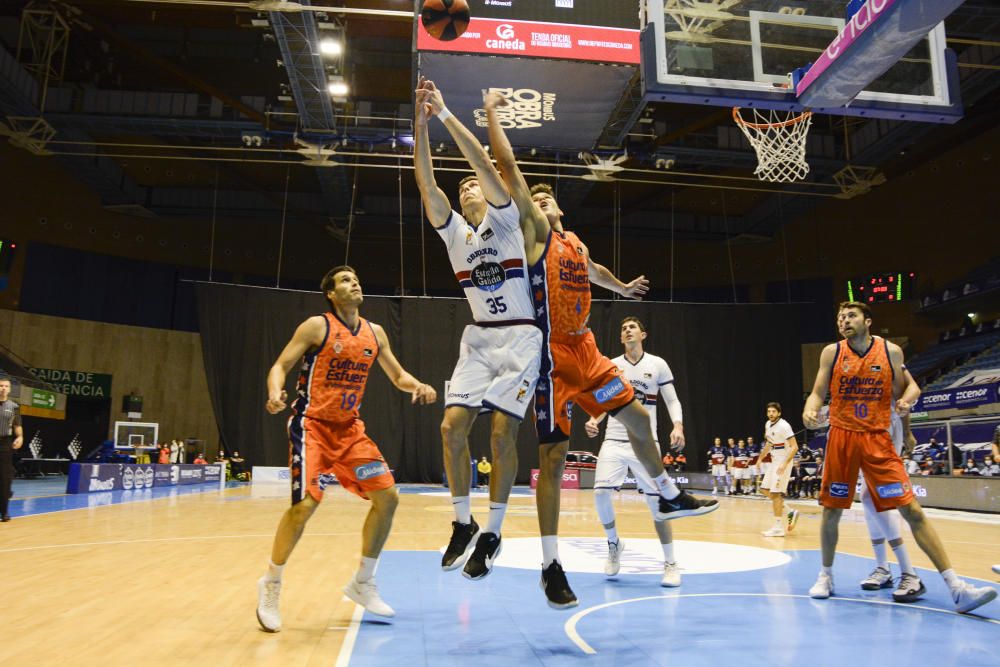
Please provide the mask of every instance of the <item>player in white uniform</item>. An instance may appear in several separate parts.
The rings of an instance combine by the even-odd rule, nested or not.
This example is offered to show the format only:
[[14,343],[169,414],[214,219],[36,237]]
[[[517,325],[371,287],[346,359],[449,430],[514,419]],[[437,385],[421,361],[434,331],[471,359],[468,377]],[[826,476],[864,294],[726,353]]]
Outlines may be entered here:
[[[867,485],[863,483],[863,475],[859,475],[859,482],[862,486],[861,497],[865,518],[876,560],[876,567],[868,577],[860,583],[863,590],[876,590],[891,587],[893,582],[887,556],[886,542],[892,549],[900,566],[901,576],[898,585],[893,592],[893,599],[898,602],[915,602],[925,593],[926,589],[912,565],[901,532],[901,516],[898,510],[893,509],[882,512],[876,511]],[[904,448],[913,448],[915,440],[910,429],[909,414],[902,420],[893,405],[890,420],[890,435],[897,454],[901,455]],[[903,392],[912,384],[917,384],[904,364],[903,371],[905,381]]]
[[793,510],[785,516],[783,495],[787,490],[792,463],[798,448],[794,433],[788,422],[781,418],[781,405],[775,401],[767,404],[767,421],[765,425],[765,445],[761,455],[761,460],[770,452],[772,460],[762,482],[762,488],[771,498],[775,522],[771,529],[761,532],[766,537],[785,537],[787,520],[787,531],[793,530],[797,519],[798,512]]
[[[674,554],[670,522],[656,520],[659,498],[656,484],[639,461],[631,445],[625,425],[610,416],[598,458],[595,475],[595,503],[597,512],[607,535],[609,551],[605,567],[606,576],[615,576],[619,571],[624,542],[617,534],[612,493],[620,489],[627,472],[631,469],[653,515],[655,528],[664,554],[664,567],[661,585],[667,587],[680,586],[681,578]],[[664,359],[644,352],[642,342],[647,336],[643,325],[637,318],[629,316],[624,319],[621,326],[621,341],[625,348],[625,354],[611,360],[620,368],[649,414],[654,439],[657,433],[657,418],[656,411],[658,396],[662,395],[673,424],[670,439],[672,449],[681,449],[684,445],[682,406],[677,396],[672,372]],[[597,437],[600,424],[607,412],[597,418],[592,418],[585,424],[589,437]]]
[[[462,336],[459,360],[453,372],[445,400],[445,415],[441,426],[445,464],[455,515],[451,540],[442,557],[442,568],[449,571],[464,566],[463,576],[478,580],[489,574],[501,548],[501,528],[509,495],[517,471],[516,434],[532,398],[539,371],[542,333],[534,324],[534,312],[528,284],[524,237],[517,208],[485,150],[472,133],[446,109],[440,92],[431,81],[421,79],[416,95],[414,171],[428,219],[445,242],[455,276],[464,290],[476,324],[466,326]],[[452,209],[446,194],[435,183],[426,125],[432,115],[441,120],[476,173],[458,184],[462,215]],[[490,480],[490,513],[483,531],[472,517],[469,492],[471,482],[468,435],[479,412],[492,411],[491,445],[493,468]]]

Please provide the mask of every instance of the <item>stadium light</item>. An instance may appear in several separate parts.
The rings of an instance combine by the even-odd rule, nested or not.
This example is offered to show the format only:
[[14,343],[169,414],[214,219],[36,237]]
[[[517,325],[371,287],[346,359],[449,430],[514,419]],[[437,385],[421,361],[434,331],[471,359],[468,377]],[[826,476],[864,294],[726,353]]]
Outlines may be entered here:
[[325,38],[319,41],[319,47],[321,54],[329,56],[338,56],[342,54],[343,50],[343,46],[340,41],[332,38]]

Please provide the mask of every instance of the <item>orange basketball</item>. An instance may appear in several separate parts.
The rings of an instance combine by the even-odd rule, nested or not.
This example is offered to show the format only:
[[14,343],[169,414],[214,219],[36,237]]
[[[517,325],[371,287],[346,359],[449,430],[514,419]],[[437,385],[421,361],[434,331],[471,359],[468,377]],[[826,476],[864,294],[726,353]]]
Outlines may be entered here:
[[444,41],[451,41],[461,36],[467,28],[471,17],[467,0],[423,0],[421,7],[421,22],[424,28],[432,37]]

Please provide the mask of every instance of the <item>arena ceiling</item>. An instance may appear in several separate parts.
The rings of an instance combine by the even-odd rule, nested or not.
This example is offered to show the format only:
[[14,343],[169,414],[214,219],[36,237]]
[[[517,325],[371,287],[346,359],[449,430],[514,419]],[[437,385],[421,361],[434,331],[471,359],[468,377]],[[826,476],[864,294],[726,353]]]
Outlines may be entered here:
[[[419,201],[412,175],[409,143],[415,63],[412,20],[393,13],[413,11],[412,0],[353,0],[325,3],[348,10],[288,14],[251,10],[248,3],[205,0],[81,0],[71,3],[17,0],[0,5],[0,114],[24,118],[43,118],[53,131],[40,142],[19,144],[42,155],[36,159],[58,160],[71,176],[94,190],[108,210],[162,218],[219,216],[290,220],[323,226],[334,236],[344,237],[350,221],[375,229],[419,221]],[[663,229],[665,216],[672,218],[679,238],[752,240],[770,237],[778,226],[828,198],[845,196],[832,175],[849,164],[873,167],[890,180],[946,149],[976,138],[997,125],[1000,82],[1000,5],[994,0],[968,0],[946,21],[950,47],[957,52],[966,117],[955,126],[818,116],[812,131],[823,148],[809,157],[813,168],[809,182],[794,186],[765,185],[753,178],[754,154],[740,137],[726,108],[673,104],[642,106],[632,90],[608,125],[632,119],[617,143],[590,147],[597,156],[630,155],[616,183],[581,180],[586,171],[579,151],[521,153],[533,173],[559,175],[560,202],[578,226],[619,223],[623,232],[637,235]],[[41,22],[54,10],[66,24],[65,67],[52,76],[43,102],[37,85],[36,53],[24,47],[21,23],[26,16]],[[311,72],[306,35],[342,35],[344,53]],[[323,91],[310,93],[310,78],[341,75],[351,89],[344,99],[332,99]],[[297,142],[304,124],[325,129],[328,141]],[[439,166],[462,167],[453,148],[438,152]],[[443,171],[439,179],[446,191],[454,187],[461,173]],[[861,146],[845,137],[866,137]]]

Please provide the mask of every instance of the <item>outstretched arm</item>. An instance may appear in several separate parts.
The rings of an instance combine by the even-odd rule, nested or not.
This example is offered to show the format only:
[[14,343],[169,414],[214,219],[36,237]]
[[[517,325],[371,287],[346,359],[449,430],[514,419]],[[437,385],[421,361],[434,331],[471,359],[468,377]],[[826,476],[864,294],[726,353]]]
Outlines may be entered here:
[[403,368],[392,352],[388,339],[382,327],[372,322],[372,327],[379,345],[378,362],[392,383],[402,391],[411,393],[413,404],[429,404],[436,401],[436,391],[429,385],[420,382]]
[[595,262],[589,254],[589,250],[585,245],[584,253],[588,261],[588,272],[591,283],[605,288],[630,299],[639,300],[648,292],[649,281],[642,274],[628,283],[621,282],[612,272],[602,265]]
[[497,92],[490,92],[483,101],[487,115],[489,142],[500,173],[520,213],[521,227],[527,246],[533,243],[544,243],[550,228],[547,220],[531,199],[530,190],[517,164],[512,147],[499,121],[497,109],[508,105],[508,101]]
[[415,144],[414,155],[415,178],[420,192],[427,218],[434,227],[440,227],[446,224],[451,213],[451,207],[446,195],[437,185],[434,176],[427,130],[428,107],[418,99],[416,106],[414,125]]
[[474,135],[451,113],[442,114],[446,109],[442,95],[433,82],[422,78],[416,92],[418,105],[425,104],[429,115],[439,116],[444,115],[443,123],[476,174],[482,192],[487,201],[495,206],[503,206],[511,199],[504,184],[488,155]]

